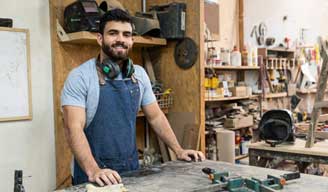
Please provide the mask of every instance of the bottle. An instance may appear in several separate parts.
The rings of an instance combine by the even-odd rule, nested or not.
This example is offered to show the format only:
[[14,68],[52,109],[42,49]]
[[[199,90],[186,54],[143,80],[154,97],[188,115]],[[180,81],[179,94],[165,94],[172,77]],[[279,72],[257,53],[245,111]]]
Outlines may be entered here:
[[234,66],[241,66],[241,54],[238,50],[236,46],[234,46],[234,48],[232,52],[231,53],[231,65]]
[[252,47],[249,45],[247,45],[248,54],[247,55],[247,60],[248,66],[252,66],[253,62],[252,55]]

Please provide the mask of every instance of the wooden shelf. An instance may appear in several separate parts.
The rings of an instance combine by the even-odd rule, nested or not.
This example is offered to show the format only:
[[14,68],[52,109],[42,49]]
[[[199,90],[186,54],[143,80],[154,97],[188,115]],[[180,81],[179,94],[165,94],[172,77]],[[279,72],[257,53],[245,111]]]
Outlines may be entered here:
[[256,95],[251,95],[253,96],[239,97],[231,97],[217,98],[213,97],[205,98],[205,101],[225,101],[236,100],[247,99],[251,99],[259,97]]
[[235,128],[225,128],[225,129],[233,131],[237,130],[242,129],[253,127],[255,126],[253,125],[249,126],[247,126]]
[[235,160],[240,160],[248,157],[248,154],[244,154],[246,155],[240,155],[235,157]]
[[256,70],[260,69],[260,67],[244,66],[205,66],[205,68],[211,69],[226,70]]
[[221,40],[218,39],[206,39],[205,41],[206,43],[211,42],[217,42]]
[[282,52],[295,52],[295,50],[293,49],[288,49],[281,47],[277,47],[273,48],[265,48],[269,51],[273,51]]
[[265,98],[274,98],[287,97],[287,92],[282,92],[280,93],[270,93],[265,95]]
[[[98,45],[96,39],[96,33],[92,33],[87,31],[80,31],[82,32],[69,33],[65,34],[67,35],[67,38],[61,38],[60,41],[61,43],[76,44],[81,44]],[[160,38],[141,36],[133,36],[134,46],[163,46],[167,44],[167,43],[166,39]]]
[[[315,89],[305,90],[307,89],[303,90],[298,89],[296,92],[300,94],[305,94],[316,93],[317,91],[317,89]],[[326,94],[328,92],[327,88],[325,91]]]

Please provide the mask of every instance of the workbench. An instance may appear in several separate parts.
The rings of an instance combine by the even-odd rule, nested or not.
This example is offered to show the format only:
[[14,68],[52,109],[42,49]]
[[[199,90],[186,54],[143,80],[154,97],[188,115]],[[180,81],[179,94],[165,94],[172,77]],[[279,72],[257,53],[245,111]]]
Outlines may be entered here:
[[[209,167],[221,171],[229,171],[231,175],[248,177],[256,177],[260,179],[265,179],[268,174],[279,176],[287,172],[285,171],[276,170],[244,165],[236,165],[228,163],[207,160],[202,162],[194,162],[190,163],[181,161],[169,162],[157,167],[163,171],[150,175],[135,177],[123,177],[124,186],[131,192],[213,192],[219,189],[218,184],[212,184],[207,175],[200,170],[205,167]],[[320,192],[328,192],[328,178],[311,175],[302,174],[300,179],[289,181],[282,191],[287,192],[307,192],[311,191]],[[81,185],[58,191],[56,192],[85,192],[85,185]]]
[[272,147],[268,144],[264,142],[253,143],[249,145],[249,165],[264,167],[267,162],[275,159],[286,160],[291,160],[296,161],[300,172],[304,173],[304,171],[309,164],[314,163],[328,164],[328,143],[326,140],[315,143],[312,148],[305,148],[305,140],[300,139],[296,139],[294,144],[289,143],[285,143]]

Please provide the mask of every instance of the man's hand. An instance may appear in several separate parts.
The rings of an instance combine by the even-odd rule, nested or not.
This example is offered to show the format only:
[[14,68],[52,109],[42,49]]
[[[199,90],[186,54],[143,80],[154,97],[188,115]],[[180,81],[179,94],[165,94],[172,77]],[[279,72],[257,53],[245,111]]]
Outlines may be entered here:
[[190,161],[194,160],[196,163],[198,160],[203,161],[205,160],[205,156],[204,155],[201,151],[189,150],[182,150],[176,154],[178,159],[181,160]]
[[120,175],[115,171],[110,169],[97,169],[94,173],[90,175],[88,179],[89,179],[90,182],[95,182],[102,187],[102,186],[106,185],[110,185],[117,184],[122,182],[121,179]]

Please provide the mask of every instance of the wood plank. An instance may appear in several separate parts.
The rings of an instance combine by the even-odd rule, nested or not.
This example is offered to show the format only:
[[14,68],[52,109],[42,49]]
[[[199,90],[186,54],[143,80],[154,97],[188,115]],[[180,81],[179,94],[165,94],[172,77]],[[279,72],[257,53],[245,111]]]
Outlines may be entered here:
[[[60,98],[61,90],[68,74],[73,68],[78,66],[90,58],[97,56],[100,47],[96,44],[71,44],[61,43],[57,35],[56,20],[62,25],[63,23],[63,16],[64,8],[69,4],[76,0],[49,0],[51,36],[53,73],[53,80],[54,104],[55,126],[56,163],[56,187],[64,187],[70,184],[66,179],[71,176],[70,167],[72,156],[70,149],[66,141],[64,131],[63,119],[60,104]],[[131,0],[120,0],[124,6],[129,5],[127,7],[133,11],[139,10],[140,4],[142,2]],[[143,146],[140,140],[143,141],[143,129],[138,129],[143,127],[143,121],[138,121],[137,126],[137,144],[142,147]],[[130,55],[134,62],[135,63],[142,63],[140,51],[139,47],[133,49]]]
[[238,3],[238,25],[239,37],[238,35],[239,43],[239,49],[241,53],[245,44],[244,43],[244,0],[239,0]]
[[[323,59],[320,75],[318,80],[317,89],[320,90],[326,90],[327,85],[328,73],[328,56],[326,44],[322,39],[320,39],[321,51],[321,56]],[[311,148],[314,144],[314,132],[316,127],[317,121],[319,114],[320,108],[316,107],[314,107],[311,114],[311,121],[310,125],[311,125],[308,131],[306,146],[306,147]],[[315,105],[319,102],[323,101],[324,97],[324,91],[318,91],[316,94],[315,101]]]
[[265,94],[265,98],[274,98],[287,97],[287,92],[283,92],[281,93],[273,93]]
[[328,156],[328,141],[324,141],[316,143],[312,148],[306,148],[305,146],[306,140],[296,139],[295,143],[293,144],[284,143],[276,146],[277,147],[272,147],[268,144],[264,142],[251,143],[248,147],[250,148],[248,149],[260,149],[264,150],[281,152],[296,153],[312,155]]
[[247,66],[212,66],[208,65],[204,67],[207,69],[211,69],[226,70],[259,70],[260,68],[261,67]]
[[182,146],[186,149],[190,149],[197,150],[197,146],[199,138],[199,126],[195,124],[186,124],[184,127],[184,132],[182,140]]
[[[203,26],[204,18],[204,1],[194,0],[177,0],[177,2],[187,3],[186,16],[186,36],[193,39],[198,47],[198,58],[195,63],[194,66],[186,70],[179,68],[175,63],[173,58],[176,41],[169,41],[166,47],[161,47],[161,53],[160,64],[155,66],[155,71],[159,71],[159,78],[165,85],[165,87],[170,88],[174,91],[174,102],[170,112],[194,112],[195,123],[200,126],[199,128],[201,132],[200,146],[202,151],[205,152],[205,114],[204,87],[203,89],[204,75],[204,36],[203,32],[204,24]],[[155,0],[151,1],[147,1],[147,6],[166,4],[174,1],[170,0]],[[171,120],[170,123],[173,121],[182,121],[176,118]],[[184,123],[190,123],[189,121]]]
[[240,155],[235,157],[235,160],[240,160],[248,157],[248,154],[243,154],[245,155]]
[[170,160],[168,149],[163,141],[158,137],[157,138],[159,146],[162,159],[164,163]]
[[248,99],[253,99],[258,98],[258,95],[252,95],[254,96],[239,97],[227,97],[219,98],[211,97],[207,97],[206,96],[205,101],[229,101],[235,100]]

